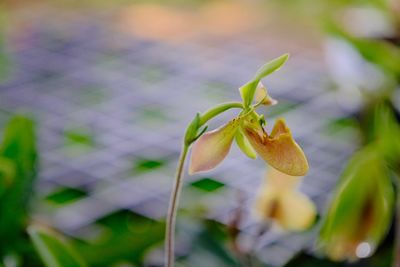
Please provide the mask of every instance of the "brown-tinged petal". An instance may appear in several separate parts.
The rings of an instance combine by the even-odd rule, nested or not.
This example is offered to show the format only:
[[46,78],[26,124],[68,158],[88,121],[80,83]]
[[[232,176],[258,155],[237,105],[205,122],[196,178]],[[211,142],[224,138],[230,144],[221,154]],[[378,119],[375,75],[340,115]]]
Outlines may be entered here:
[[229,151],[238,127],[242,119],[243,118],[239,117],[232,120],[225,125],[219,128],[204,134],[194,143],[192,150],[189,168],[189,174],[193,174],[199,172],[206,171],[210,170],[214,168],[225,158]]
[[264,105],[274,105],[278,103],[278,101],[269,96],[269,95],[265,86],[260,82],[259,83],[256,89],[255,96],[255,100],[257,103],[261,101],[263,102],[260,102]]
[[289,175],[296,176],[303,176],[308,172],[309,166],[305,155],[301,148],[294,140],[289,129],[283,120],[279,119],[275,124],[274,128],[269,136],[265,132],[250,126],[244,122],[243,126],[243,130],[251,144],[258,154],[270,165],[280,171]]

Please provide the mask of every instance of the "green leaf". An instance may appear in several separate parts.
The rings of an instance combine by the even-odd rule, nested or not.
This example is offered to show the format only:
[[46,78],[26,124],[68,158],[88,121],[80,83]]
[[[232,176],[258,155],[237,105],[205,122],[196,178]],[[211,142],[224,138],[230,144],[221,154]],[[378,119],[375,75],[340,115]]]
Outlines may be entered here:
[[30,226],[28,229],[28,233],[32,241],[35,248],[42,259],[44,263],[47,267],[80,267],[87,266],[77,253],[68,243],[55,233],[40,227],[34,226]]
[[191,187],[192,186],[206,192],[212,192],[216,191],[221,188],[225,186],[225,184],[221,182],[211,178],[204,178],[191,183]]
[[115,266],[114,264],[123,260],[131,263],[135,266],[144,266],[143,262],[146,254],[150,249],[162,244],[165,232],[165,224],[131,212],[127,210],[120,210],[101,219],[93,225],[98,229],[102,229],[94,236],[89,237],[82,236],[85,242],[78,240],[73,240],[74,247],[78,250],[85,260],[90,266],[103,267]]
[[[29,262],[29,265],[35,266],[33,262],[33,256],[26,252],[33,249],[27,241],[25,231],[28,218],[30,199],[34,181],[36,177],[36,147],[34,125],[31,119],[21,116],[14,116],[6,126],[3,135],[3,140],[0,146],[0,157],[3,161],[3,170],[8,176],[14,171],[12,181],[8,178],[6,179],[9,183],[0,196],[0,248],[7,248],[7,250],[19,255],[23,255],[23,262]],[[8,167],[4,167],[4,162],[10,162],[6,165],[14,165],[13,171]],[[4,256],[5,251],[0,249],[0,257]]]
[[239,89],[245,107],[249,107],[251,104],[253,100],[256,88],[261,79],[278,70],[283,66],[288,59],[289,58],[289,54],[285,54],[268,62],[261,67],[256,73],[253,79],[241,87]]
[[350,242],[356,243],[367,242],[371,245],[371,251],[374,252],[377,247],[385,236],[389,229],[393,213],[394,195],[393,189],[388,171],[384,161],[379,153],[379,149],[374,146],[369,146],[364,148],[353,156],[343,174],[334,195],[321,229],[319,240],[326,253],[334,259],[338,260],[345,259],[355,251],[338,252],[338,247],[343,247]]
[[6,158],[4,158],[0,157],[0,196],[1,196],[3,192],[7,190],[12,184],[16,174],[16,170],[14,162]]

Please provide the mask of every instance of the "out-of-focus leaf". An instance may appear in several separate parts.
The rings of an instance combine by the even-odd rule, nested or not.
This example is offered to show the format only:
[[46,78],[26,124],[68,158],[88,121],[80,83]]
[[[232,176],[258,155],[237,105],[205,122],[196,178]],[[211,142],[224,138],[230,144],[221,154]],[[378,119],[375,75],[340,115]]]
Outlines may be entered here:
[[[382,241],[389,229],[391,223],[393,212],[394,194],[388,170],[378,150],[375,146],[370,145],[357,153],[355,155],[349,163],[342,176],[335,193],[325,218],[320,235],[319,242],[323,251],[331,258],[335,260],[354,260],[361,257],[366,257],[372,255]],[[358,255],[358,250],[362,244],[368,247],[366,255]]]
[[28,227],[28,232],[36,250],[47,267],[82,267],[86,265],[79,255],[67,241],[62,239],[60,236],[53,232],[39,227],[33,226]]
[[219,267],[229,267],[240,266],[236,259],[232,254],[227,248],[228,237],[226,227],[214,221],[205,221],[202,229],[198,233],[196,237],[192,243],[193,247],[189,256],[185,258],[180,260],[180,266],[196,266]]
[[61,205],[62,205],[76,201],[88,195],[87,194],[86,192],[82,190],[74,188],[61,188],[54,192],[53,192],[46,197],[46,200],[54,204]]
[[167,159],[165,158],[138,158],[134,163],[133,170],[132,170],[135,174],[139,173],[143,173],[151,171],[157,169],[162,168],[167,163]]
[[400,76],[400,64],[397,63],[400,62],[400,49],[396,46],[392,44],[379,40],[364,38],[358,38],[353,36],[347,32],[339,26],[335,22],[329,21],[326,25],[326,30],[332,35],[345,40],[357,50],[363,58],[381,69],[386,72],[387,75],[393,75],[399,78]]
[[224,184],[214,179],[210,178],[203,178],[192,183],[190,184],[194,187],[206,192],[212,192],[217,190],[225,186]]
[[126,261],[137,266],[143,266],[143,260],[148,250],[155,245],[161,245],[164,238],[165,224],[133,213],[129,211],[119,211],[104,218],[96,223],[105,230],[97,237],[89,243],[75,240],[73,244],[90,266],[103,267],[111,266],[117,262]]
[[67,143],[73,145],[82,145],[90,147],[94,147],[94,141],[93,137],[89,131],[88,129],[82,128],[75,128],[77,129],[72,129],[66,130],[64,134],[66,139]]
[[361,127],[365,143],[375,142],[380,151],[380,152],[390,165],[396,167],[400,162],[400,125],[396,118],[392,107],[388,101],[378,100],[378,103],[374,102],[367,106],[361,117]]
[[5,192],[12,184],[15,177],[16,171],[14,162],[6,158],[0,158],[0,197],[4,191]]
[[13,180],[0,197],[0,257],[12,253],[23,254],[23,261],[29,261],[31,266],[35,266],[31,255],[28,251],[32,249],[27,240],[25,233],[26,224],[28,215],[28,205],[33,186],[33,182],[36,176],[36,147],[34,129],[34,123],[28,118],[21,116],[14,116],[4,129],[3,140],[0,146],[0,158],[11,162],[15,167],[15,175]]

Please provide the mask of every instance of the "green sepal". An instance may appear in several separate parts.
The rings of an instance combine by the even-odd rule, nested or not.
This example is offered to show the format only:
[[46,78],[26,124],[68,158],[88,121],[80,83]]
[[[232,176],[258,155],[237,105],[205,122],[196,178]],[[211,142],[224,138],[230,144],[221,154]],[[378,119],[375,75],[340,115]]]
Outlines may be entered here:
[[242,129],[238,129],[235,135],[235,139],[238,146],[245,155],[252,159],[256,159],[257,157],[256,151],[253,148],[247,138],[246,138],[241,130]]
[[241,87],[239,89],[245,107],[249,107],[253,101],[254,96],[257,86],[261,79],[274,72],[280,69],[285,63],[288,59],[289,58],[289,54],[285,54],[268,62],[261,67],[256,73],[253,79]]
[[265,64],[257,71],[255,75],[254,80],[260,80],[270,74],[280,69],[285,63],[288,59],[289,58],[289,54],[287,53],[281,56],[270,61]]
[[251,81],[250,81],[241,87],[239,89],[242,100],[245,107],[249,107],[250,106],[252,102],[254,97],[255,91],[259,82],[259,80],[253,80]]
[[199,139],[198,130],[201,125],[200,124],[200,115],[198,112],[191,122],[188,126],[185,133],[184,140],[186,146],[188,146],[192,144],[198,137]]

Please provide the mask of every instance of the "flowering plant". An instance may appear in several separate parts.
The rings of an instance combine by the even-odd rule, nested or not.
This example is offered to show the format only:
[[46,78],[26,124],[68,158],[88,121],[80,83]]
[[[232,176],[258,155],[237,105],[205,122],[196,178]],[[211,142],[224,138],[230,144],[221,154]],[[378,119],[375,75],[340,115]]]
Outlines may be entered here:
[[[251,80],[239,88],[242,102],[234,102],[224,103],[210,109],[202,114],[198,113],[188,126],[185,133],[181,155],[179,160],[175,182],[171,196],[169,211],[167,217],[166,240],[166,267],[172,267],[174,262],[174,242],[175,222],[180,192],[182,187],[182,174],[186,157],[190,146],[193,145],[189,169],[190,174],[211,170],[224,160],[227,155],[234,140],[246,156],[255,159],[257,154],[271,166],[282,173],[292,176],[302,176],[306,174],[309,168],[305,154],[293,138],[289,128],[283,119],[278,119],[270,133],[265,130],[266,121],[264,117],[256,112],[257,107],[264,105],[272,105],[278,102],[270,97],[261,80],[268,75],[278,70],[287,60],[289,55],[285,54],[262,66]],[[236,117],[219,128],[212,131],[206,132],[207,128],[206,123],[215,117],[232,108],[237,108],[241,110]]]

